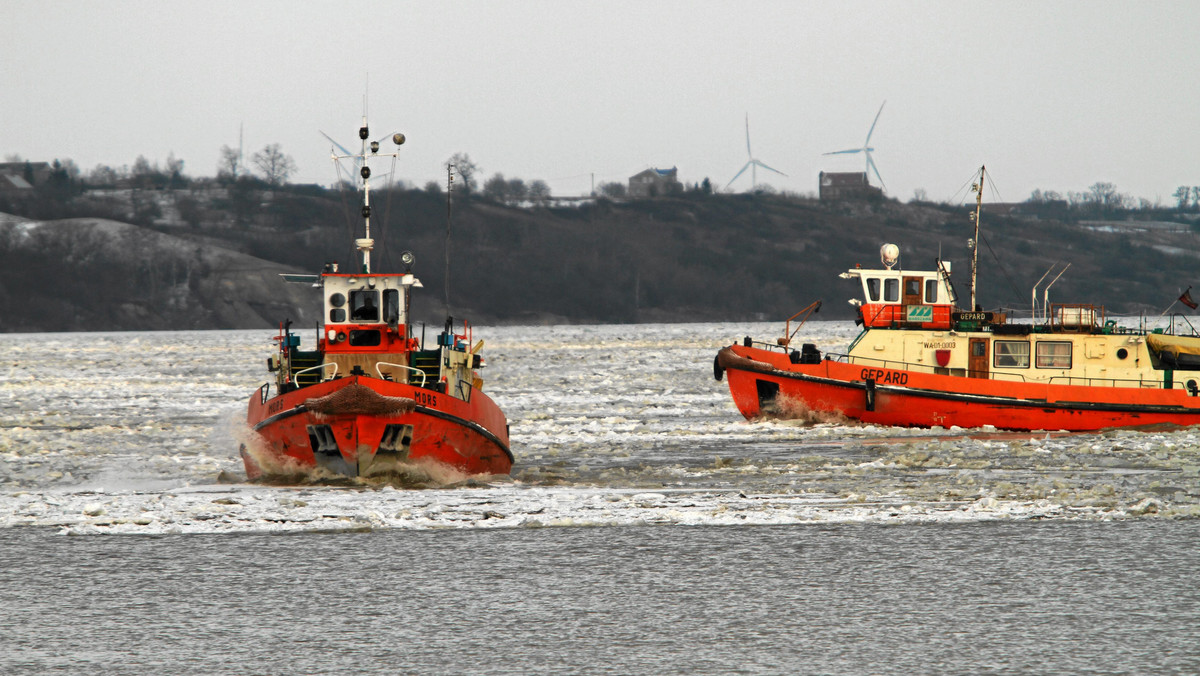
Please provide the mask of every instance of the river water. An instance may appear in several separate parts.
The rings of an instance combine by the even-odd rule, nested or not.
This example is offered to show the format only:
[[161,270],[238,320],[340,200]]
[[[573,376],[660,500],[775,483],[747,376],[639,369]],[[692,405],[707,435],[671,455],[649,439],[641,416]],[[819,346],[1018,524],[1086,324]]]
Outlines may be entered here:
[[[235,449],[244,437],[244,401],[265,381],[271,331],[0,335],[0,673],[180,674],[485,673],[745,673],[900,674],[923,673],[1200,673],[1200,430],[1011,434],[988,429],[907,430],[831,422],[746,422],[711,373],[716,349],[748,335],[768,339],[781,329],[773,324],[483,327],[486,389],[508,414],[517,464],[509,478],[446,476],[442,486],[415,488],[381,484],[276,486],[247,484]],[[850,323],[813,322],[797,338],[836,350],[856,335]]]

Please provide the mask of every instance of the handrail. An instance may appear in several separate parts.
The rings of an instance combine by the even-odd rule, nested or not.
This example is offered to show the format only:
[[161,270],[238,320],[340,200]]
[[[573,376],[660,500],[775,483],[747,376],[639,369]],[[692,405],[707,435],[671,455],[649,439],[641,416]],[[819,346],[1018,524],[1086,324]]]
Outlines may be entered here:
[[[1061,385],[1072,385],[1076,381],[1080,381],[1089,386],[1097,383],[1103,386],[1116,387],[1129,387],[1165,389],[1161,380],[1100,378],[1080,376],[1052,376],[1044,381],[1032,380],[1021,374],[988,370],[987,379],[994,380],[1018,379],[1022,382],[1028,382]],[[849,364],[865,363],[882,367],[921,372],[928,372],[936,374],[935,367],[893,360],[883,360],[838,353],[826,353],[826,358],[831,360]],[[1172,380],[1172,388],[1187,389],[1186,381]]]
[[[830,352],[826,354],[826,358],[850,364],[867,363],[873,365],[878,365],[883,368],[890,368],[921,372],[926,372],[937,375],[937,367],[929,365],[912,363],[895,360],[885,360]],[[1023,383],[1029,381],[1023,374],[1004,372],[994,372],[989,370],[988,379],[1001,380],[1018,380]]]
[[427,375],[425,371],[407,365],[380,361],[375,363],[375,367],[377,373],[382,380],[384,376],[379,366],[387,366],[402,369],[413,372],[419,373],[421,376],[421,382],[420,387],[426,387]]
[[262,385],[259,389],[261,399],[261,403],[265,404],[268,399],[269,399],[270,383],[268,382]]
[[300,375],[309,371],[320,369],[324,369],[325,367],[332,366],[334,370],[329,379],[336,377],[338,369],[336,362],[326,362],[317,365],[296,371],[291,374],[293,379]]

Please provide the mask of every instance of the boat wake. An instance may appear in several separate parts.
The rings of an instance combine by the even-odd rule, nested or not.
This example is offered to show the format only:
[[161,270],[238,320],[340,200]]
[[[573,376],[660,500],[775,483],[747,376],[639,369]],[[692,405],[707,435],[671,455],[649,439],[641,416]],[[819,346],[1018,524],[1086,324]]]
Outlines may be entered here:
[[805,426],[824,424],[830,424],[848,426],[853,426],[859,423],[839,412],[817,410],[813,409],[802,400],[784,395],[780,395],[776,398],[775,402],[770,408],[765,410],[764,418],[780,420],[794,425]]
[[430,459],[392,465],[387,471],[361,476],[348,476],[320,467],[303,467],[298,465],[288,468],[278,468],[265,472],[256,479],[246,481],[251,484],[286,487],[322,486],[360,488],[381,488],[387,486],[402,489],[433,489],[488,486],[508,478],[504,476],[484,474],[471,475],[446,464]]

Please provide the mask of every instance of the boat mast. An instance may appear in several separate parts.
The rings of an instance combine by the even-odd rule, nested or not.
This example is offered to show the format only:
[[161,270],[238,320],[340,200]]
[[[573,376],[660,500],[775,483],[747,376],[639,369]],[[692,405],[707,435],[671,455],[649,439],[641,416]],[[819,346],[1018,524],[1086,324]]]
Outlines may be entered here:
[[981,166],[979,179],[978,183],[972,185],[972,190],[976,192],[976,209],[972,216],[974,223],[974,236],[971,241],[972,255],[970,294],[970,307],[968,311],[974,312],[977,308],[976,297],[976,291],[978,256],[979,230],[983,189],[985,176],[985,167]]
[[450,316],[450,245],[451,223],[451,202],[453,182],[453,175],[454,165],[450,163],[446,164],[447,172],[447,204],[446,233],[444,251],[444,300],[446,316]]
[[356,240],[356,246],[362,253],[362,270],[364,274],[370,273],[370,253],[373,247],[373,241],[370,235],[370,217],[371,211],[369,201],[369,185],[370,169],[366,163],[369,132],[365,115],[359,131],[362,147],[359,156],[362,162],[360,172],[363,182],[363,202],[362,213],[364,220],[364,237]]

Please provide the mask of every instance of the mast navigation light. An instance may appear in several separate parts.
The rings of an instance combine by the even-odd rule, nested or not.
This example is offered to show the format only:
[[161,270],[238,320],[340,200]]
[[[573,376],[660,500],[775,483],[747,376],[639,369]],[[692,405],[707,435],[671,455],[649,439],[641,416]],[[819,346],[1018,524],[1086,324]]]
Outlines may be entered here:
[[405,135],[401,133],[395,133],[392,137],[393,143],[398,146],[403,144],[406,139]]
[[401,253],[400,259],[402,263],[406,268],[410,270],[415,261],[415,255],[410,251],[405,251]]
[[369,134],[368,128],[365,124],[360,128],[359,133],[360,139],[365,140],[368,138]]
[[379,143],[376,141],[372,141],[370,144],[370,149],[372,154],[377,154],[379,149]]

